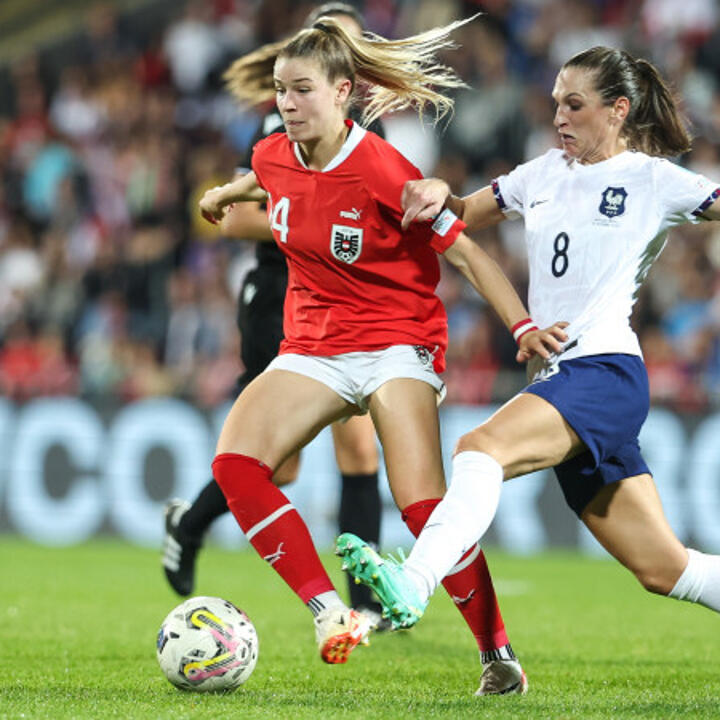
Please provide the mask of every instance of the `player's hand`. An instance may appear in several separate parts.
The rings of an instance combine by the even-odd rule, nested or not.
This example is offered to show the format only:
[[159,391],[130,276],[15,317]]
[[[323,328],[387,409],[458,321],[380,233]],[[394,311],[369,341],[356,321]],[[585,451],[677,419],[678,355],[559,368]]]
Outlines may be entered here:
[[401,197],[401,203],[404,214],[401,224],[403,230],[407,229],[411,222],[426,221],[432,219],[441,212],[450,193],[450,188],[445,181],[434,178],[410,181],[405,183]]
[[200,211],[204,219],[213,224],[218,224],[223,218],[226,211],[225,204],[222,202],[223,198],[223,190],[225,186],[216,186],[206,191],[199,202]]
[[520,337],[518,351],[516,355],[516,361],[523,364],[536,354],[547,360],[552,353],[560,353],[563,349],[563,343],[568,340],[568,336],[564,329],[570,324],[564,321],[555,323],[547,329],[529,331]]

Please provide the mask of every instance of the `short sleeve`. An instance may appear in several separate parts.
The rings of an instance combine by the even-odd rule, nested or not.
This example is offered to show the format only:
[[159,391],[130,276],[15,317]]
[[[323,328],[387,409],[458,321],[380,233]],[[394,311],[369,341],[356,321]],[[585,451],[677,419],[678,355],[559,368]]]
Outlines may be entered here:
[[711,180],[703,175],[690,171],[665,159],[656,159],[654,166],[654,180],[655,190],[660,209],[668,227],[690,222],[696,223],[702,220],[702,212],[709,207],[720,194],[720,183]]
[[515,219],[519,217],[524,217],[526,201],[529,170],[529,162],[518,166],[508,174],[499,176],[492,181],[492,189],[498,206],[508,219]]
[[263,148],[266,144],[266,140],[262,139],[253,146],[250,162],[251,169],[255,174],[257,183],[262,189],[267,191],[267,187],[266,187],[262,177],[263,173],[262,169],[263,165],[262,161],[263,157]]
[[[368,190],[375,200],[389,210],[398,221],[403,217],[401,198],[404,185],[407,181],[423,179],[421,171],[384,140],[377,138],[373,141],[378,154],[378,160],[383,159],[373,166],[372,181],[368,185]],[[434,220],[422,223],[413,223],[408,231],[419,241],[429,244],[435,252],[442,254],[453,244],[466,225],[449,210],[444,210]]]

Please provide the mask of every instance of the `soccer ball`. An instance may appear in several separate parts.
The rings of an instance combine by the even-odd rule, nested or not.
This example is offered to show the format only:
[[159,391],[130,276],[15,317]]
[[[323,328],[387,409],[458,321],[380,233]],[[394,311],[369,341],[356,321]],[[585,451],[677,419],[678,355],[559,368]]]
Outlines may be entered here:
[[213,691],[218,692],[234,690],[248,679],[254,670],[257,661],[259,648],[256,630],[246,614],[228,601],[215,597],[201,597],[188,599],[170,612],[163,622],[157,636],[157,659],[164,674],[171,683],[181,689],[203,692]]

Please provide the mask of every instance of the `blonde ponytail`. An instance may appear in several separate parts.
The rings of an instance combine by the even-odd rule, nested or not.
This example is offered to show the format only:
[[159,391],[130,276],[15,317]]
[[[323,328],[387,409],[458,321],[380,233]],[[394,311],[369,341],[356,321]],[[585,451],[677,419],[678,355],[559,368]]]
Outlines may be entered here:
[[453,70],[438,61],[437,55],[440,50],[457,47],[450,38],[452,32],[476,18],[480,14],[405,39],[391,40],[369,33],[359,37],[352,36],[333,17],[321,17],[311,29],[302,30],[288,41],[267,45],[233,63],[224,75],[229,90],[239,100],[255,104],[271,99],[274,95],[272,69],[278,57],[316,59],[330,80],[344,77],[367,84],[367,101],[362,121],[366,125],[386,113],[412,107],[422,117],[426,107],[433,107],[436,122],[453,111],[453,100],[440,91],[466,86]]

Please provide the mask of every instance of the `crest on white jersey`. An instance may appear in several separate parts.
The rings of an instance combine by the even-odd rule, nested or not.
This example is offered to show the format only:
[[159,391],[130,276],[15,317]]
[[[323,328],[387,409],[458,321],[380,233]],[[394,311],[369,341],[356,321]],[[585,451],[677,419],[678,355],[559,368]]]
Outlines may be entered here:
[[625,210],[625,201],[627,197],[627,191],[622,187],[609,187],[602,193],[599,209],[600,213],[612,218],[623,214]]
[[337,259],[348,264],[354,263],[361,254],[362,248],[363,229],[344,225],[333,224],[331,232],[330,247],[332,255]]

